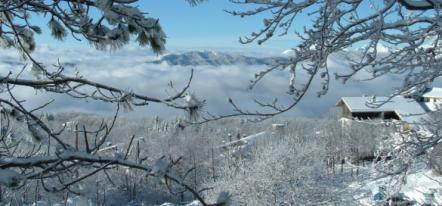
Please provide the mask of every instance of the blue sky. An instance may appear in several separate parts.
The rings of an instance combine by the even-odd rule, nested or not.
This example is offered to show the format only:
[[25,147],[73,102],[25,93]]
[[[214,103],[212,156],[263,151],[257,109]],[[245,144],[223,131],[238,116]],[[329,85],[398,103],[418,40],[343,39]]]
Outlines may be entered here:
[[[304,26],[311,26],[312,17],[307,16],[310,10],[299,13],[291,29],[287,35],[280,37],[276,35],[262,45],[259,45],[255,42],[245,45],[238,42],[239,37],[245,36],[255,31],[259,31],[263,26],[263,18],[272,16],[269,12],[253,16],[243,18],[229,14],[225,10],[245,11],[256,8],[250,5],[232,3],[228,0],[207,0],[197,6],[192,7],[184,0],[140,0],[133,5],[138,5],[142,12],[146,12],[148,16],[158,18],[162,26],[168,37],[166,48],[170,49],[183,48],[234,48],[258,50],[273,49],[283,50],[296,47],[298,38],[294,33],[295,30],[302,32]],[[61,48],[68,47],[87,47],[89,46],[85,41],[79,42],[70,37],[63,42],[57,42],[50,37],[48,28],[43,28],[43,34],[36,37],[38,42]],[[362,5],[359,12],[359,16],[365,16],[373,10],[369,8],[368,3],[364,3],[368,5]],[[49,21],[41,17],[37,17],[33,20],[37,23]],[[130,47],[136,46],[133,42]],[[277,31],[276,34],[281,33]]]
[[[246,35],[261,28],[263,15],[252,17],[242,18],[228,14],[225,10],[244,8],[234,4],[226,0],[210,0],[194,7],[190,6],[185,0],[142,0],[137,3],[141,11],[147,12],[150,17],[159,18],[160,22],[168,37],[166,47],[170,49],[179,48],[236,48],[269,49],[286,49],[296,46],[296,38],[293,34],[287,36],[274,38],[260,46],[255,43],[244,45],[238,42],[239,37]],[[58,42],[50,38],[49,31],[44,27],[43,34],[36,37],[37,41],[58,47],[88,47],[87,42],[79,42],[70,37],[64,42]],[[34,20],[40,21],[42,17],[38,17]]]
[[[191,7],[183,0],[163,0],[161,1],[142,1],[141,6],[142,10],[148,11],[154,17],[158,17],[169,38],[170,46],[182,46],[189,47],[193,46],[222,47],[257,47],[256,43],[249,45],[242,45],[238,42],[238,38],[258,29],[262,26],[262,16],[242,18],[228,14],[225,10],[238,9],[238,6],[226,0],[216,0],[207,1],[195,7]],[[290,39],[285,37],[266,43],[263,47],[279,47],[286,46],[287,42],[281,45],[281,41]]]

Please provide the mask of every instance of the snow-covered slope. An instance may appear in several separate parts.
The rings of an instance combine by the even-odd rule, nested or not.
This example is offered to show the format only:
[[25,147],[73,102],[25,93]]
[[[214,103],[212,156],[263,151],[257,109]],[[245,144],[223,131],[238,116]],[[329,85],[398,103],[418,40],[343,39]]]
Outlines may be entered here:
[[295,54],[295,53],[293,49],[288,49],[284,51],[281,53],[281,55],[286,56],[291,56]]
[[283,61],[286,59],[282,57],[257,57],[245,56],[240,54],[232,53],[221,52],[207,51],[188,51],[190,52],[178,53],[171,53],[166,55],[162,57],[158,60],[147,62],[149,63],[160,64],[165,62],[169,65],[193,66],[204,65],[212,65],[212,66],[245,64],[246,65],[272,65],[279,61]]

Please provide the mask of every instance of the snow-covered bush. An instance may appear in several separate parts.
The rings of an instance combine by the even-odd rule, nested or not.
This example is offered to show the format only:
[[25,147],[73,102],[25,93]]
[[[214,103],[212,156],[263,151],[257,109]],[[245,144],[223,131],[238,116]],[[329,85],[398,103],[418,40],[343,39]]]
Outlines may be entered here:
[[[326,203],[332,204],[332,200],[342,204],[347,201],[352,204],[351,194],[341,194],[342,184],[352,178],[346,175],[330,176],[325,161],[333,152],[338,153],[339,149],[331,151],[329,147],[329,142],[333,142],[336,134],[329,131],[324,135],[311,135],[317,132],[310,122],[316,121],[318,127],[328,131],[328,127],[321,127],[330,123],[326,121],[310,120],[289,121],[288,131],[282,136],[269,133],[258,141],[254,142],[253,146],[246,151],[241,148],[237,149],[233,148],[221,155],[216,171],[216,178],[206,179],[205,184],[213,189],[207,191],[208,199],[214,199],[221,191],[227,191],[230,195],[229,203],[233,205],[315,205]],[[230,154],[236,152],[248,152],[229,158]],[[297,127],[305,129],[296,131]],[[290,130],[291,124],[294,130]]]
[[[35,34],[42,34],[42,26],[47,26],[53,38],[60,41],[70,37],[80,41],[85,41],[98,50],[116,50],[129,43],[132,38],[141,46],[149,46],[157,55],[165,50],[166,36],[157,18],[150,17],[147,13],[139,10],[138,1],[91,0],[85,1],[56,1],[9,1],[0,3],[1,10],[0,21],[2,25],[0,38],[1,48],[13,48],[19,51],[25,64],[14,68],[1,74],[0,105],[0,168],[2,176],[0,183],[0,201],[4,200],[4,192],[11,198],[17,193],[3,190],[1,186],[13,187],[27,191],[34,187],[34,195],[25,192],[20,199],[14,198],[15,204],[21,205],[32,200],[36,202],[41,198],[40,194],[44,193],[47,198],[61,199],[62,194],[92,194],[90,186],[84,187],[84,183],[94,176],[103,173],[108,177],[111,170],[123,167],[129,170],[136,169],[145,176],[153,176],[167,182],[167,186],[183,189],[204,204],[199,194],[179,178],[169,173],[178,165],[179,156],[168,155],[167,171],[153,171],[155,164],[163,156],[142,154],[139,145],[142,138],[136,137],[131,130],[126,130],[112,140],[120,145],[106,145],[107,140],[116,123],[120,110],[131,111],[133,106],[145,106],[153,102],[158,103],[194,114],[198,113],[202,105],[183,105],[193,74],[180,90],[173,88],[174,94],[167,92],[167,97],[154,97],[90,80],[78,71],[73,72],[66,70],[62,62],[58,61],[51,66],[46,65],[32,55],[39,42],[35,42]],[[35,99],[47,94],[60,94],[65,97],[85,100],[106,102],[115,107],[114,117],[102,121],[89,117],[69,118],[59,122],[56,117],[47,115],[43,111],[53,100],[34,107],[28,104],[26,100],[18,98],[23,90],[36,90]],[[168,125],[161,125],[158,133],[167,129]],[[100,193],[97,185],[96,194],[98,204]],[[188,0],[193,5],[201,0]],[[115,148],[112,153],[105,146]],[[164,149],[164,145],[155,145]],[[26,180],[26,184],[22,184],[22,180]],[[41,17],[36,21],[35,16]]]
[[[336,171],[335,176],[330,173],[331,168],[327,163],[327,159],[334,156],[337,161],[337,154],[344,158],[351,156],[347,147],[350,143],[355,147],[361,147],[369,142],[372,135],[368,134],[364,137],[362,132],[352,138],[365,138],[364,142],[356,139],[351,143],[351,134],[342,137],[339,127],[339,123],[334,120],[304,119],[273,119],[257,123],[249,122],[239,119],[222,120],[201,125],[188,126],[183,129],[174,127],[175,119],[167,120],[143,118],[135,120],[122,118],[117,120],[113,129],[105,141],[109,144],[102,147],[96,154],[124,159],[127,151],[127,159],[145,165],[156,166],[155,162],[165,163],[163,169],[155,169],[164,173],[164,169],[168,170],[168,174],[182,180],[190,187],[196,190],[210,203],[215,202],[221,193],[228,194],[229,202],[249,205],[261,203],[269,205],[298,202],[307,204],[326,199],[332,196],[337,196],[336,201],[347,201],[345,195],[332,190],[341,190],[344,183],[350,178],[348,169],[342,173]],[[54,202],[62,202],[64,198],[79,195],[96,203],[125,203],[129,202],[151,204],[190,202],[195,197],[181,186],[157,177],[158,172],[147,175],[144,171],[120,165],[86,178],[70,187],[71,191],[75,193],[61,191],[56,193],[43,189],[59,185],[58,181],[45,181],[44,186],[38,181],[29,181],[21,188],[2,188],[3,200],[9,202],[19,194],[21,203],[31,203],[37,200],[50,200]],[[83,124],[97,128],[103,122],[111,122],[112,118],[104,118],[88,114],[68,113],[61,113],[54,116],[54,120],[46,123],[57,130],[63,128],[61,123],[77,121],[80,129]],[[79,168],[72,168],[70,172],[59,175],[62,180],[74,179],[94,171],[94,165],[86,164]],[[60,136],[61,140],[76,146],[75,131],[66,130]],[[27,134],[26,122],[14,122],[13,134]],[[26,154],[33,147],[33,143],[22,142],[16,152]],[[271,127],[274,122],[285,123],[283,131],[274,132]],[[80,132],[78,142],[79,148],[85,150],[85,143]],[[238,141],[235,133],[249,134]],[[48,148],[44,144],[38,154],[43,154]],[[168,168],[168,163],[181,159],[172,167]],[[133,134],[131,149],[127,150]],[[225,147],[231,142],[238,142],[229,147]],[[89,142],[91,147],[96,143]],[[358,129],[364,129],[362,124]],[[29,192],[20,193],[25,190]]]

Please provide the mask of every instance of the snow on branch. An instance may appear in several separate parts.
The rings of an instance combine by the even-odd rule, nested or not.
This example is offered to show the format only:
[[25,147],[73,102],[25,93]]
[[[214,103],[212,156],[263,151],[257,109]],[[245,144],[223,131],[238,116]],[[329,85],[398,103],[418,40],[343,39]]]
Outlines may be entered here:
[[[251,81],[252,88],[269,74],[281,70],[287,72],[287,93],[292,100],[289,104],[281,104],[276,101],[267,103],[257,100],[258,105],[265,107],[267,112],[255,111],[249,111],[245,108],[240,108],[231,98],[228,103],[232,104],[233,112],[230,116],[242,115],[254,115],[264,118],[282,113],[294,107],[308,91],[314,79],[319,79],[321,89],[316,93],[320,97],[328,92],[330,81],[333,77],[345,83],[355,75],[363,71],[372,74],[366,80],[374,79],[387,74],[402,75],[404,79],[402,87],[397,89],[396,94],[428,83],[441,75],[442,67],[441,55],[442,49],[440,40],[442,32],[440,10],[442,2],[426,0],[419,1],[397,0],[380,1],[356,0],[317,1],[313,0],[296,1],[250,0],[229,0],[235,4],[247,6],[248,9],[226,11],[235,16],[244,17],[260,15],[264,16],[262,28],[239,39],[239,43],[248,44],[253,43],[262,44],[277,36],[289,35],[299,39],[299,43],[293,42],[293,55],[286,61],[282,61],[262,72],[258,72]],[[350,69],[331,73],[327,61],[332,54],[342,56],[346,64],[350,65]],[[216,119],[224,116],[208,115],[212,118]],[[386,48],[381,51],[377,48]]]
[[[23,58],[29,64],[10,71],[0,77],[0,145],[0,200],[2,186],[10,188],[23,187],[31,182],[39,184],[48,192],[73,192],[74,188],[87,178],[119,166],[141,171],[146,175],[164,179],[168,186],[184,188],[180,194],[186,192],[191,194],[204,205],[207,205],[202,196],[172,171],[179,161],[163,160],[165,167],[153,170],[158,165],[156,161],[149,163],[143,162],[147,157],[142,160],[137,156],[133,161],[128,153],[132,148],[133,136],[124,155],[117,153],[112,155],[102,149],[116,123],[121,107],[127,112],[134,106],[144,106],[155,103],[186,111],[190,111],[195,115],[202,105],[179,104],[186,100],[187,91],[193,79],[193,69],[187,82],[180,88],[169,87],[175,92],[163,97],[151,96],[89,80],[87,76],[82,76],[79,72],[74,75],[68,75],[62,63],[59,62],[51,67],[46,66],[32,55],[38,44],[35,40],[35,35],[42,33],[42,27],[47,26],[53,38],[62,41],[71,38],[80,41],[85,41],[95,48],[101,50],[116,50],[121,48],[132,40],[143,46],[150,47],[155,53],[159,54],[165,51],[166,37],[159,20],[140,10],[136,0],[56,0],[40,1],[21,0],[17,1],[1,1],[0,6],[0,47],[5,48],[13,48],[18,50]],[[24,99],[19,98],[17,87],[35,89],[37,95],[50,93],[64,95],[64,97],[104,102],[115,105],[115,112],[110,121],[103,121],[96,127],[81,125],[76,121],[64,124],[59,128],[52,126],[41,112],[55,101],[51,100],[31,109]],[[45,22],[34,21],[33,17],[38,15],[45,16]],[[16,124],[22,131],[16,139]],[[187,1],[193,5],[202,2],[201,0]],[[65,138],[67,134],[71,137]]]

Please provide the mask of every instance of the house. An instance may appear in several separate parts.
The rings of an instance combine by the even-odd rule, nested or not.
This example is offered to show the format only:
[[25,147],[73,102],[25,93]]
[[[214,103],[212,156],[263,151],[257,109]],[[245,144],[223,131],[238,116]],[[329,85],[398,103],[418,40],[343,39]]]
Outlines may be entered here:
[[387,97],[376,97],[374,102],[372,97],[343,97],[338,101],[337,106],[343,108],[343,117],[350,119],[359,119],[363,120],[374,119],[382,119],[386,120],[391,119],[400,120],[408,122],[413,122],[421,118],[425,115],[427,115],[427,111],[422,105],[422,104],[413,99],[406,98],[402,96],[397,96],[390,99]]
[[431,87],[433,88],[426,88],[426,89],[421,96],[422,97],[418,100],[420,101],[425,102],[442,102],[442,88],[437,88]]
[[427,110],[430,111],[436,111],[442,104],[442,88],[427,88],[421,96],[421,97],[417,99],[420,102],[424,102],[425,105]]
[[419,96],[413,98],[409,96],[396,96],[391,98],[389,97],[342,97],[335,106],[342,107],[343,117],[348,119],[373,120],[377,119],[388,120],[399,120],[410,124],[417,122],[423,118],[427,118],[429,112],[434,111],[442,104],[442,88],[426,88],[426,90]]

